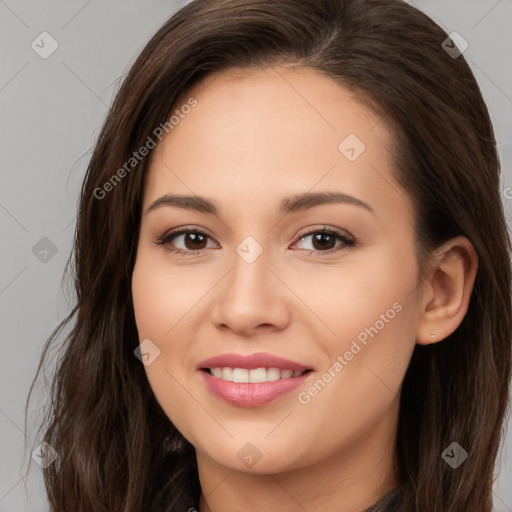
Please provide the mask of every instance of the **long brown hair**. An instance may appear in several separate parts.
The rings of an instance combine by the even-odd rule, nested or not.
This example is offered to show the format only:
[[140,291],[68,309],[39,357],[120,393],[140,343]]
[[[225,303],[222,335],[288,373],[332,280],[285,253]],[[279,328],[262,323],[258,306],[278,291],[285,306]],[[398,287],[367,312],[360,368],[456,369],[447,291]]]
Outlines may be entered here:
[[[489,512],[492,507],[493,471],[507,409],[511,367],[511,292],[510,243],[500,197],[499,164],[491,121],[474,76],[462,55],[454,59],[442,46],[448,35],[424,13],[399,0],[194,0],[171,17],[150,40],[123,81],[94,148],[81,191],[74,246],[66,271],[73,265],[76,305],[48,338],[26,403],[52,343],[66,325],[75,320],[63,344],[53,380],[41,438],[55,449],[60,457],[43,472],[52,512],[181,511],[197,507],[200,491],[194,448],[174,427],[155,399],[140,361],[133,354],[139,342],[133,311],[131,283],[139,232],[144,178],[150,154],[104,193],[97,193],[153,134],[155,128],[167,122],[182,94],[205,75],[229,68],[251,69],[288,64],[311,67],[354,91],[393,128],[396,178],[415,204],[415,231],[420,262],[424,262],[431,250],[453,236],[464,235],[473,243],[480,262],[469,309],[459,328],[444,341],[425,346],[416,345],[402,388],[396,446],[396,464],[399,486],[367,510],[373,512]],[[469,459],[454,470],[440,455],[454,441],[469,453]]]

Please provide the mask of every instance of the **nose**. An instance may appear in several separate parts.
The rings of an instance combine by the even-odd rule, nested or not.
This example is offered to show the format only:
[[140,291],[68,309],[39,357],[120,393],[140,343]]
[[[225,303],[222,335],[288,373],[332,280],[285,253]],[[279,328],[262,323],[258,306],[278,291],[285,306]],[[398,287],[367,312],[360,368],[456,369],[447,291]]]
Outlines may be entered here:
[[290,308],[293,295],[286,286],[286,278],[279,270],[279,265],[271,263],[268,251],[264,250],[254,261],[250,262],[236,253],[233,258],[233,265],[225,277],[214,290],[216,294],[211,315],[212,321],[217,328],[245,336],[253,336],[260,332],[269,332],[282,330],[288,325],[291,316]]

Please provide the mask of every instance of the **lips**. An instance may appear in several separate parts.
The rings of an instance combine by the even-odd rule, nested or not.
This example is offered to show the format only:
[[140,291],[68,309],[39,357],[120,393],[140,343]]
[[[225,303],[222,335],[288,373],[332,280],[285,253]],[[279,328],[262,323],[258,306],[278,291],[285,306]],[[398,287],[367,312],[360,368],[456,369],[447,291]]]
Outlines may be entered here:
[[214,377],[205,371],[200,371],[199,374],[209,391],[218,398],[232,406],[245,408],[258,407],[263,406],[278,399],[288,394],[311,379],[312,372],[307,372],[297,377],[281,379],[273,382],[255,383],[238,383],[226,381],[222,379]]
[[232,353],[223,354],[204,360],[197,365],[197,370],[206,369],[212,369],[218,367],[243,368],[247,369],[266,368],[277,368],[280,370],[303,371],[313,369],[297,362],[267,353],[260,352],[248,355],[244,355]]
[[[256,407],[265,405],[289,393],[312,378],[313,369],[299,363],[281,357],[266,353],[258,353],[246,355],[233,354],[224,354],[207,359],[199,363],[196,368],[207,388],[217,397],[231,405],[239,407]],[[260,382],[233,382],[210,374],[212,369],[221,370],[238,369],[241,373],[242,369],[251,371],[260,368],[270,369],[274,374],[278,369],[281,373],[279,380]]]

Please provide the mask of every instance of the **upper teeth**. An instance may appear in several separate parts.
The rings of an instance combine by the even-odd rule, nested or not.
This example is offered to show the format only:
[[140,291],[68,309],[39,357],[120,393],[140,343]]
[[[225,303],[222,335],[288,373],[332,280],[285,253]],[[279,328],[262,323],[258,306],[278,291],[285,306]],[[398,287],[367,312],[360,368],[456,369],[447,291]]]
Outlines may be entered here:
[[215,377],[228,381],[239,383],[255,383],[275,381],[287,378],[296,377],[302,374],[302,371],[282,370],[273,367],[267,368],[246,369],[242,368],[216,367],[217,368],[210,369]]

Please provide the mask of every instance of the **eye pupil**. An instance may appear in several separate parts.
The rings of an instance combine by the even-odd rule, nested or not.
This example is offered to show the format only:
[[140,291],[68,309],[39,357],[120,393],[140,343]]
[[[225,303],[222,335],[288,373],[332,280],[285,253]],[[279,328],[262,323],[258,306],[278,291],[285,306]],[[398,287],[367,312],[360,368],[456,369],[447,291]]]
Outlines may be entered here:
[[325,249],[327,244],[335,244],[335,239],[332,234],[324,233],[318,233],[313,236],[313,245],[316,249],[315,244],[319,243],[319,247]]
[[193,247],[187,247],[188,249],[195,250],[199,250],[204,247],[200,247],[200,244],[205,242],[205,237],[199,233],[196,233],[193,232],[185,234],[185,244],[186,246],[187,239],[193,242]]

